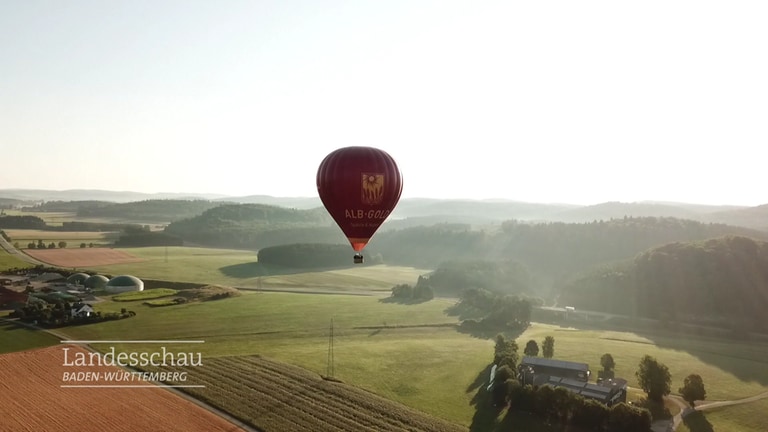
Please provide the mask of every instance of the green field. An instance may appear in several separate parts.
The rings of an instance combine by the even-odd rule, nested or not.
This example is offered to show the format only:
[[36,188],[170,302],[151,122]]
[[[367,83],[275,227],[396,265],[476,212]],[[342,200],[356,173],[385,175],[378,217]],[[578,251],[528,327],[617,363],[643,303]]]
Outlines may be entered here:
[[56,345],[60,343],[59,338],[44,332],[30,329],[4,320],[0,320],[0,354],[25,350]]
[[32,265],[26,262],[11,254],[7,253],[4,249],[0,249],[0,270],[4,270],[12,268],[23,268],[32,267]]
[[[246,292],[243,296],[225,300],[152,309],[138,303],[105,303],[97,305],[97,310],[110,311],[125,307],[138,312],[136,318],[64,329],[69,336],[78,339],[202,339],[205,343],[195,347],[206,357],[255,354],[303,367],[320,374],[326,372],[330,319],[334,320],[334,347],[336,376],[345,381],[437,416],[465,425],[471,424],[474,408],[470,402],[481,382],[487,382],[487,367],[493,355],[493,341],[461,333],[453,327],[441,325],[457,322],[443,313],[452,301],[437,300],[415,305],[380,302],[378,297]],[[657,346],[648,338],[626,332],[572,330],[550,325],[536,324],[517,338],[521,348],[528,339],[542,340],[547,334],[555,337],[555,354],[557,358],[588,362],[595,372],[599,366],[599,357],[606,352],[612,353],[617,363],[616,373],[635,386],[634,372],[641,357],[648,353],[669,367],[673,377],[673,390],[679,387],[685,375],[697,372],[704,377],[710,400],[742,398],[768,390],[768,344],[731,343],[717,366],[703,361],[700,353],[720,349],[723,342],[700,339],[690,340],[676,349]],[[730,369],[738,369],[753,376],[751,380],[737,378]],[[116,346],[118,350],[138,347]],[[679,341],[659,341],[661,345]]]
[[763,399],[758,401],[739,405],[717,408],[710,410],[705,410],[686,419],[686,423],[681,424],[677,430],[679,432],[699,432],[703,431],[730,432],[763,432],[768,430],[768,399]]
[[414,284],[419,276],[430,271],[408,267],[379,265],[357,267],[345,269],[302,273],[295,269],[268,267],[257,262],[257,253],[253,251],[188,247],[144,247],[119,249],[146,261],[138,263],[131,263],[91,267],[87,269],[106,274],[131,274],[141,278],[162,280],[224,285],[237,287],[301,289],[352,290],[380,290],[389,291],[393,285],[404,283]]
[[129,302],[154,299],[175,295],[178,291],[174,289],[164,288],[156,288],[154,289],[149,289],[141,291],[134,291],[118,294],[112,297],[112,301]]

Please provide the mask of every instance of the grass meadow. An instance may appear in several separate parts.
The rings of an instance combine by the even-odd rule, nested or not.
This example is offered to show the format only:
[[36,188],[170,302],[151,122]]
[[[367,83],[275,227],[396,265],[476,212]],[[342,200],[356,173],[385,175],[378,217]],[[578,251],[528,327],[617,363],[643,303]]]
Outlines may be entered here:
[[[95,325],[65,328],[63,332],[75,339],[160,339],[205,340],[203,344],[193,346],[204,357],[254,354],[303,367],[319,374],[327,372],[330,322],[334,322],[334,375],[346,382],[445,419],[469,426],[475,411],[471,402],[481,384],[487,382],[487,369],[493,354],[492,340],[461,333],[454,326],[456,319],[445,314],[452,301],[441,299],[410,305],[385,302],[374,296],[321,295],[257,292],[247,292],[237,298],[152,309],[137,302],[103,303],[97,305],[97,310],[110,311],[125,307],[138,313],[134,318]],[[626,332],[570,329],[551,325],[534,324],[516,339],[521,348],[529,338],[540,342],[547,334],[555,337],[555,357],[563,359],[588,362],[596,374],[601,354],[611,352],[617,363],[616,374],[636,386],[634,374],[641,357],[648,353],[669,367],[673,378],[672,387],[675,392],[687,374],[699,372],[704,378],[709,400],[736,399],[768,391],[768,346],[733,342],[720,363],[710,365],[700,353],[718,349],[720,342],[693,338],[677,348],[663,346],[674,340],[655,342],[648,337]],[[733,407],[713,415],[713,424],[732,421],[729,412]],[[738,378],[731,369],[753,374],[752,379]],[[116,345],[117,350],[136,350],[136,346]],[[189,345],[178,345],[176,349],[189,351]],[[767,421],[768,414],[753,414]]]
[[145,260],[139,263],[130,263],[91,267],[86,269],[108,274],[131,274],[142,278],[163,280],[225,285],[236,287],[265,288],[306,289],[389,291],[393,285],[403,283],[415,283],[419,275],[426,274],[429,270],[408,267],[380,265],[355,267],[350,269],[304,272],[293,269],[271,267],[258,263],[257,253],[253,251],[189,247],[143,247],[141,248],[124,248],[120,250]]
[[8,321],[0,320],[0,354],[27,350],[60,344],[60,339],[47,333],[27,328]]
[[28,263],[20,259],[16,256],[12,254],[7,253],[5,250],[0,248],[0,269],[18,268],[22,268],[33,267]]

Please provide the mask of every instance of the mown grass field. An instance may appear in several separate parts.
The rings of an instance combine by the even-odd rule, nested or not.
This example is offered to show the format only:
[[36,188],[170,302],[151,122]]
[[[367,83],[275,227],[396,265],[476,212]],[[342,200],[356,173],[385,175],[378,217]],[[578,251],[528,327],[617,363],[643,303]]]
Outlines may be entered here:
[[336,270],[308,272],[302,273],[295,269],[275,268],[258,263],[257,253],[252,251],[188,247],[145,247],[119,249],[146,261],[138,263],[131,263],[92,267],[90,270],[110,274],[132,274],[140,278],[225,285],[237,287],[301,289],[358,290],[373,290],[388,291],[394,285],[404,283],[415,283],[419,275],[426,274],[429,270],[398,266],[375,265]]
[[[321,295],[247,292],[240,297],[224,300],[159,308],[149,308],[138,303],[105,303],[97,305],[97,310],[110,311],[125,307],[138,312],[135,318],[89,326],[65,328],[64,332],[76,339],[200,339],[206,342],[197,346],[204,358],[255,354],[302,367],[319,374],[326,373],[330,319],[334,320],[335,375],[346,382],[442,418],[469,426],[475,409],[470,403],[480,385],[487,382],[487,367],[493,356],[493,341],[458,332],[449,325],[457,320],[444,314],[451,301],[438,300],[412,305],[382,302],[380,298],[367,296]],[[768,344],[730,343],[728,352],[713,364],[702,354],[721,349],[722,342],[691,338],[684,344],[671,337],[656,344],[651,339],[628,332],[565,329],[554,325],[535,324],[516,339],[521,349],[528,339],[542,340],[547,334],[555,337],[556,358],[587,362],[597,372],[600,356],[606,352],[612,353],[617,363],[616,373],[637,387],[634,374],[641,356],[650,354],[669,367],[673,378],[672,389],[676,390],[688,373],[699,373],[704,377],[709,400],[742,398],[768,390]],[[740,370],[741,375],[752,374],[751,378],[738,378],[732,370]],[[138,347],[116,346],[118,350]],[[675,343],[676,347],[663,347]]]

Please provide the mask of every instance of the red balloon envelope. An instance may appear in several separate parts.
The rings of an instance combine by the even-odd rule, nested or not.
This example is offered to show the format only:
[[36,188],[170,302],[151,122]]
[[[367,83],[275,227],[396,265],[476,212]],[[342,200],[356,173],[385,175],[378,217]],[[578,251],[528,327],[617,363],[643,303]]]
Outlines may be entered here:
[[324,158],[319,167],[316,180],[319,196],[325,207],[347,237],[355,251],[360,252],[398,203],[402,190],[402,175],[394,159],[386,152],[376,148],[359,146],[336,149]]

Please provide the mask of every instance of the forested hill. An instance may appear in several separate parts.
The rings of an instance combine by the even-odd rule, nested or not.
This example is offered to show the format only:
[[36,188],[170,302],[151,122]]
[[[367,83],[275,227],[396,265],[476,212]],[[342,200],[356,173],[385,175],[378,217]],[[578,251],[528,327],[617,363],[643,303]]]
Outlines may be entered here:
[[260,204],[229,204],[209,209],[197,216],[173,222],[166,228],[165,232],[177,236],[188,242],[211,246],[258,249],[272,246],[296,243],[330,243],[347,244],[346,239],[322,207],[308,210],[292,209]]
[[676,321],[718,325],[745,331],[768,331],[768,317],[765,313],[768,308],[768,243],[741,236],[726,236],[720,238],[694,242],[676,242],[651,249],[624,264],[598,269],[568,284],[561,294],[559,303],[585,309],[643,316],[672,322]]
[[102,217],[144,221],[175,221],[200,215],[207,210],[226,204],[221,202],[214,202],[206,200],[185,200],[163,199],[155,199],[124,203],[109,203],[105,205],[84,205],[77,208],[77,215],[81,217]]
[[731,235],[738,235],[768,240],[768,233],[749,229],[718,224],[706,224],[688,220],[649,217],[645,218],[626,218],[579,224],[553,223],[530,224],[513,221],[504,222],[498,232],[471,230],[468,225],[454,224],[438,225],[430,227],[416,227],[379,233],[370,241],[387,263],[432,268],[447,260],[464,259],[513,259],[524,263],[529,269],[536,285],[548,287],[561,283],[576,274],[587,270],[599,264],[633,258],[638,254],[650,248],[677,241],[692,241]]

